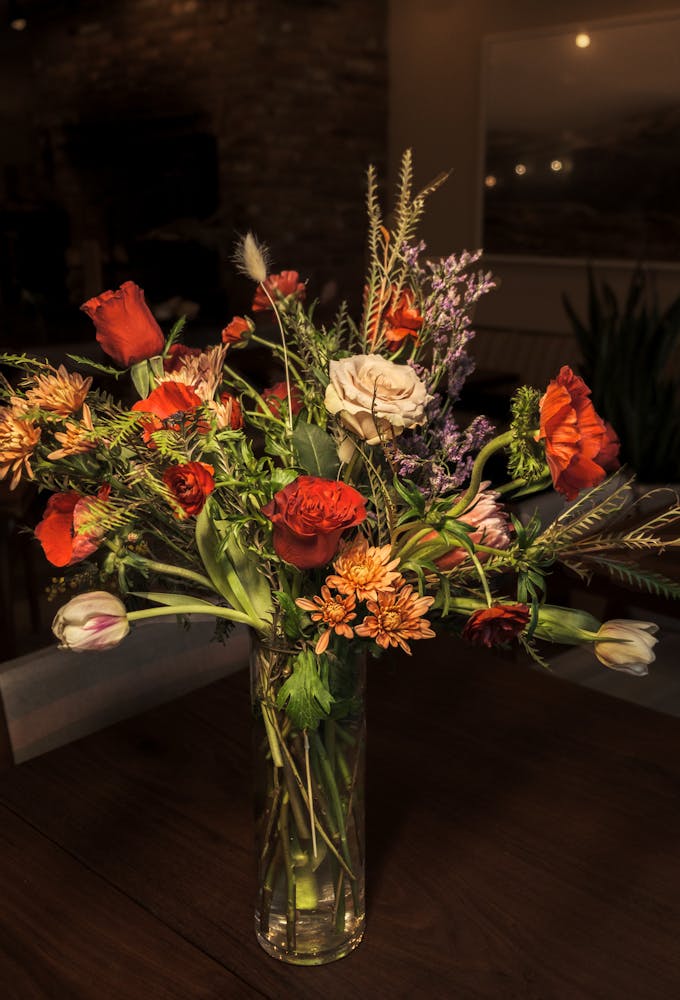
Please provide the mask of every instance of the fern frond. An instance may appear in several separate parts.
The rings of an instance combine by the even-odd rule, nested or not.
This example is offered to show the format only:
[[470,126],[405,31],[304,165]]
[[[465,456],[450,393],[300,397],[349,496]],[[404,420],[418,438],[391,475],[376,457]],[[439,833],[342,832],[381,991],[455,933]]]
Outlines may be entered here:
[[[633,564],[620,560],[616,560],[601,554],[600,556],[588,558],[588,566],[594,570],[604,572],[613,578],[629,586],[646,591],[657,596],[676,599],[680,599],[680,584],[661,574],[643,569]],[[565,564],[575,569],[575,565],[570,562]]]

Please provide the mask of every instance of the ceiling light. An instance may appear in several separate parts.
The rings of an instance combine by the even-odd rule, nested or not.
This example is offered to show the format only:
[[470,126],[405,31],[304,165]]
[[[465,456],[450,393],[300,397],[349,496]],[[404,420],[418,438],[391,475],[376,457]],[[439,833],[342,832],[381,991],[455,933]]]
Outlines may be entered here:
[[550,167],[551,171],[555,172],[559,172],[563,170],[564,165],[563,161],[559,159],[553,159],[550,163]]
[[491,188],[495,187],[497,183],[497,179],[495,175],[489,174],[484,178],[484,183],[487,188]]
[[27,25],[27,20],[22,17],[15,17],[10,22],[10,26],[13,30],[21,32],[26,29]]
[[524,176],[527,171],[527,166],[523,163],[517,163],[514,168],[514,171],[517,176]]
[[591,38],[589,34],[585,33],[578,33],[575,38],[575,43],[578,48],[584,49],[590,46],[591,42]]

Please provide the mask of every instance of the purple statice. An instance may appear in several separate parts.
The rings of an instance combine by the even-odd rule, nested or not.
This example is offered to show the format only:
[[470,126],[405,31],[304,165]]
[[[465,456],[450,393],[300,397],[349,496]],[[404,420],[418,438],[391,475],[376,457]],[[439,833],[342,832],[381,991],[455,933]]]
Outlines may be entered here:
[[463,430],[452,413],[445,410],[445,403],[441,396],[436,396],[428,406],[427,421],[423,430],[404,433],[391,447],[391,456],[397,467],[400,476],[413,480],[426,497],[433,497],[459,490],[469,477],[476,454],[492,435],[494,429],[485,416],[478,416]]
[[426,496],[433,496],[459,489],[469,477],[475,454],[494,432],[492,426],[484,416],[476,417],[465,430],[460,427],[449,407],[459,399],[464,382],[476,365],[466,349],[473,336],[470,313],[477,300],[496,286],[490,273],[470,270],[480,258],[482,251],[462,253],[426,263],[426,270],[418,263],[426,244],[415,245],[405,245],[402,250],[404,260],[421,287],[427,288],[423,303],[423,337],[431,343],[432,361],[427,367],[409,362],[433,396],[427,410],[427,418],[423,431],[404,434],[394,446],[393,455],[401,476],[413,479]]

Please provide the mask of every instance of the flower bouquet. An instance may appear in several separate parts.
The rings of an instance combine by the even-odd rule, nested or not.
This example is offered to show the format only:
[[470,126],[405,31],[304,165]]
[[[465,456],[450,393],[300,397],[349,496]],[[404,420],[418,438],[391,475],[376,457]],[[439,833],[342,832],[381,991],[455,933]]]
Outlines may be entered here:
[[[0,474],[15,486],[23,475],[51,492],[35,533],[50,563],[67,570],[78,593],[57,612],[53,628],[63,648],[105,650],[122,641],[134,622],[159,616],[213,615],[220,635],[239,622],[252,629],[252,693],[256,757],[257,906],[255,932],[269,954],[301,965],[341,958],[360,942],[364,923],[363,765],[365,734],[363,686],[367,662],[393,646],[410,654],[412,645],[447,630],[465,642],[491,647],[517,644],[543,664],[542,641],[587,645],[605,667],[643,675],[654,658],[655,624],[598,620],[581,610],[554,606],[547,599],[548,576],[557,562],[588,579],[595,570],[656,593],[678,597],[680,586],[638,562],[639,554],[661,554],[680,518],[680,504],[635,520],[630,479],[618,471],[616,434],[595,412],[586,384],[565,366],[544,390],[523,387],[514,395],[511,425],[497,434],[483,416],[461,427],[453,407],[474,364],[468,354],[473,306],[494,285],[490,275],[476,268],[480,253],[430,260],[416,234],[425,203],[444,178],[413,195],[410,154],[403,159],[391,228],[382,221],[373,169],[368,171],[368,268],[358,322],[341,306],[332,322],[320,324],[296,271],[271,272],[266,250],[250,233],[238,244],[237,265],[255,283],[251,315],[232,318],[214,345],[198,351],[181,344],[182,321],[164,335],[133,282],[89,300],[82,308],[94,322],[97,340],[115,367],[73,357],[74,372],[22,355],[4,355],[4,364],[19,369],[19,379],[4,380],[0,430]],[[553,486],[571,502],[555,521],[543,527],[534,515],[525,525],[506,507],[507,500]],[[237,352],[252,343],[268,348],[280,366],[281,381],[266,388],[240,374]],[[88,366],[116,378],[128,370],[139,398],[130,406],[93,387]],[[493,455],[498,479],[492,487],[487,464]]]

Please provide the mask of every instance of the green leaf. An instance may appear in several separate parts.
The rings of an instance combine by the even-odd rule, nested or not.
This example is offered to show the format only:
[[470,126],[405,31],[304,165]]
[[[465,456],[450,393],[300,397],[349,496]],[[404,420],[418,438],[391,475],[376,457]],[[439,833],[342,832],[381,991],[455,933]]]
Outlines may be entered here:
[[299,638],[302,630],[302,624],[304,615],[291,596],[283,591],[276,591],[273,595],[277,598],[283,614],[283,627],[285,635],[289,638],[294,640]]
[[215,605],[207,601],[187,595],[167,593],[143,592],[131,591],[131,595],[147,600],[154,603],[170,607],[179,605],[184,606],[191,604],[197,606],[197,611],[201,611],[201,607],[205,607],[206,612],[214,611]]
[[301,730],[315,730],[322,719],[327,718],[334,700],[330,692],[321,678],[317,666],[317,658],[310,650],[305,650],[294,660],[292,672],[280,689],[277,699],[277,706],[286,710],[294,725]]
[[98,362],[85,357],[72,354],[66,354],[69,359],[78,365],[87,367],[101,373],[118,378],[128,370],[126,369],[118,369]]
[[281,490],[298,478],[298,471],[287,468],[274,468],[269,476],[269,480],[272,490],[272,495]]
[[145,399],[149,395],[150,381],[150,376],[148,362],[144,360],[133,365],[130,370],[132,381],[141,399]]
[[299,420],[293,434],[293,443],[298,456],[300,466],[310,475],[328,479],[335,479],[339,468],[339,462],[336,445],[332,438],[318,426]]

